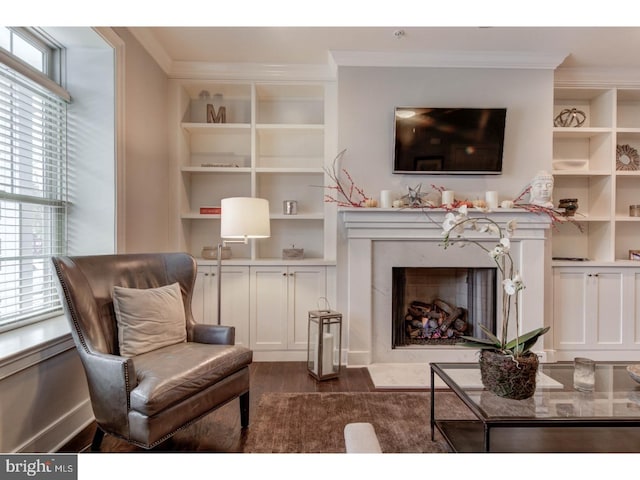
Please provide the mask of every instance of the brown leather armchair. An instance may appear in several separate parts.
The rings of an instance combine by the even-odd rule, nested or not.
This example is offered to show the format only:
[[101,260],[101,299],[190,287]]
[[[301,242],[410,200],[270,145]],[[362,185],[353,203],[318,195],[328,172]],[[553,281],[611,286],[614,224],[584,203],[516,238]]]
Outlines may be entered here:
[[[98,427],[91,446],[92,451],[98,451],[105,432],[147,449],[154,447],[188,425],[239,396],[241,427],[247,427],[249,420],[249,366],[252,361],[252,350],[234,344],[235,331],[233,327],[199,324],[194,321],[191,311],[191,299],[196,276],[196,262],[190,255],[181,253],[52,257],[58,281],[59,292],[87,378],[92,406]],[[114,286],[142,289],[162,287],[178,282],[182,297],[186,322],[186,341],[163,347],[135,356],[120,356],[118,332],[112,292]]]

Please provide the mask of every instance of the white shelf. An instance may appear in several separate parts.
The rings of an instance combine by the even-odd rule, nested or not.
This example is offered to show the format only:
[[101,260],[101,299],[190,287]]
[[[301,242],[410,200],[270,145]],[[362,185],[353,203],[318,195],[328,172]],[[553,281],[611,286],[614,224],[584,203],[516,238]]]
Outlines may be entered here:
[[205,134],[226,134],[235,132],[244,133],[249,133],[251,126],[250,124],[212,123],[198,123],[184,122],[180,125],[184,130],[190,133]]
[[554,176],[587,177],[610,176],[612,172],[605,170],[574,170],[566,169],[564,170],[553,170],[552,173]]
[[319,213],[315,214],[311,213],[309,214],[297,214],[293,215],[277,214],[270,214],[270,218],[273,220],[300,221],[301,220],[324,220],[324,214]]
[[314,124],[259,124],[255,126],[257,130],[303,130],[320,131],[324,131],[324,125]]
[[609,134],[612,132],[612,128],[600,127],[554,127],[553,130],[554,137],[559,138],[590,138],[596,136]]
[[275,168],[267,167],[256,167],[255,169],[256,173],[275,174],[289,173],[316,174],[324,174],[324,168],[308,168],[300,167],[302,168],[273,167]]
[[250,173],[252,168],[242,167],[206,167],[188,166],[184,166],[179,169],[184,173],[207,174],[242,173]]

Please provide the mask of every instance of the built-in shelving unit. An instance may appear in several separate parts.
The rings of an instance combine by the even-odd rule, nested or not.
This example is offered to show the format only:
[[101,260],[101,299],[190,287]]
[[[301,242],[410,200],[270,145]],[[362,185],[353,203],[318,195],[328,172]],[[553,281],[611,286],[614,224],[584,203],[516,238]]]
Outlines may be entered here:
[[629,216],[629,205],[640,204],[640,165],[630,170],[616,169],[616,147],[624,145],[636,152],[640,151],[640,89],[563,87],[555,89],[554,102],[554,117],[563,110],[575,108],[584,113],[586,118],[582,126],[553,127],[553,174],[555,179],[554,200],[565,198],[578,198],[579,208],[574,220],[581,226],[582,232],[567,222],[558,226],[552,233],[552,248],[554,257],[582,257],[594,262],[609,263],[628,263],[629,250],[640,249],[640,218]]
[[[176,138],[174,155],[178,179],[175,183],[177,202],[176,241],[178,248],[199,257],[202,247],[219,243],[219,215],[200,214],[200,206],[220,206],[221,199],[236,196],[253,196],[269,199],[271,216],[271,237],[247,246],[232,245],[233,260],[260,261],[281,259],[283,248],[304,248],[305,259],[320,261],[335,259],[335,220],[327,219],[333,211],[324,201],[325,166],[333,154],[327,126],[327,118],[332,91],[324,81],[273,82],[261,81],[171,80],[171,86],[175,109],[173,119]],[[226,119],[225,123],[207,123],[207,104],[213,105],[215,115],[224,107]],[[297,200],[297,215],[286,215],[282,212],[284,200]]]

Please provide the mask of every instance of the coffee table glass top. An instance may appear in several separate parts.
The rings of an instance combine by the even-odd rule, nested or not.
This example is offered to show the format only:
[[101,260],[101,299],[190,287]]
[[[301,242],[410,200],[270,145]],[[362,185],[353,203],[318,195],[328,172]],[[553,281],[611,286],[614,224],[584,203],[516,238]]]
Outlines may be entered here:
[[626,369],[628,363],[596,363],[596,377],[594,392],[580,392],[573,388],[573,362],[540,364],[537,382],[536,392],[533,397],[525,400],[514,400],[502,398],[482,388],[478,363],[437,363],[431,364],[432,369],[442,378],[479,417],[488,420],[496,419],[517,418],[574,421],[590,419],[609,421],[629,420],[633,422],[640,421],[640,385],[630,377]]

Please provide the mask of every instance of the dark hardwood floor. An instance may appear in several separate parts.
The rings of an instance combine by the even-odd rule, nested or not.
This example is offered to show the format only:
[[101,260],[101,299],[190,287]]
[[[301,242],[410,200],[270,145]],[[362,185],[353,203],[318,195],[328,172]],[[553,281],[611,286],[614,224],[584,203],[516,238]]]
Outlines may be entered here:
[[[363,392],[376,391],[366,368],[343,368],[338,378],[318,382],[308,374],[305,362],[254,362],[250,367],[251,390],[250,403],[250,413],[255,416],[261,395],[268,392],[284,392],[288,393],[305,392]],[[225,424],[225,434],[215,439],[207,439],[211,443],[207,447],[223,452],[241,452],[246,433],[240,428],[239,401],[235,400],[210,414],[207,418],[211,421],[218,421]],[[88,451],[96,426],[92,424],[60,449],[59,453],[76,453]],[[142,449],[129,445],[122,441],[106,435],[102,445],[102,451],[144,451]],[[160,451],[175,451],[173,443],[180,441],[178,433],[176,439],[171,439],[156,448]]]

